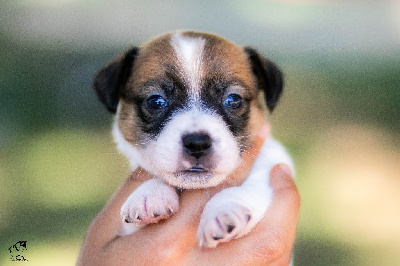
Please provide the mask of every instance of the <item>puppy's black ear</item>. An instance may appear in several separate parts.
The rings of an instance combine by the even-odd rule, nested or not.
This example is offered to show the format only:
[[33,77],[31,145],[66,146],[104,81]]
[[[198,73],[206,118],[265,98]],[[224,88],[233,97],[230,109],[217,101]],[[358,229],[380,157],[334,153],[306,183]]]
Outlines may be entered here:
[[139,48],[134,47],[122,56],[109,64],[100,70],[94,79],[93,86],[100,100],[107,108],[110,112],[115,113],[117,109],[118,104],[120,95],[122,89],[125,85],[131,73],[132,68],[134,61],[138,54]]
[[250,47],[244,47],[244,50],[247,54],[254,74],[258,83],[258,87],[264,90],[264,92],[268,109],[272,112],[280,98],[283,88],[283,77],[282,73],[278,67],[273,63],[268,60],[262,56],[254,49]]

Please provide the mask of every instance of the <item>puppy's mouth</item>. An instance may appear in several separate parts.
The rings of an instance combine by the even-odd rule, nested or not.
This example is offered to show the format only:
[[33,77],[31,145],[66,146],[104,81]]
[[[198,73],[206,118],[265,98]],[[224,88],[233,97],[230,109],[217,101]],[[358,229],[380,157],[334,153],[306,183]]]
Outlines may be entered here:
[[206,165],[199,163],[190,165],[188,164],[167,176],[163,176],[165,177],[167,182],[174,186],[187,189],[191,189],[204,188],[214,186],[220,183],[226,177],[226,173],[221,172],[214,168],[213,165]]
[[188,169],[185,171],[183,172],[194,173],[204,173],[210,171],[202,167],[193,167],[189,169]]
[[182,160],[180,166],[177,170],[178,173],[188,174],[193,175],[198,174],[200,175],[205,173],[209,173],[213,172],[213,168],[215,167],[211,162],[211,165],[208,161],[202,160],[203,161],[196,160],[198,161],[190,160]]
[[215,175],[212,170],[205,168],[196,166],[187,169],[176,172],[174,175],[176,178],[180,178],[182,182],[183,180],[194,184],[199,182],[202,183],[206,182]]
[[182,169],[178,170],[180,171],[175,172],[175,176],[185,177],[197,179],[200,178],[204,178],[206,179],[214,175],[215,174],[212,169],[205,167],[202,165],[198,164]]

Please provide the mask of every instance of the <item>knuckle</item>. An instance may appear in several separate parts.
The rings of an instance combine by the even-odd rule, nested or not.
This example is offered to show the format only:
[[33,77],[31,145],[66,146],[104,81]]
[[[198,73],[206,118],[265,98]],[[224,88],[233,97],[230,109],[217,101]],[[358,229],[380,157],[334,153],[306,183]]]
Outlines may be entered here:
[[262,246],[258,251],[259,255],[261,256],[269,261],[275,261],[281,258],[284,254],[287,248],[286,244],[283,237],[279,235],[275,234],[271,234],[266,241],[267,245]]

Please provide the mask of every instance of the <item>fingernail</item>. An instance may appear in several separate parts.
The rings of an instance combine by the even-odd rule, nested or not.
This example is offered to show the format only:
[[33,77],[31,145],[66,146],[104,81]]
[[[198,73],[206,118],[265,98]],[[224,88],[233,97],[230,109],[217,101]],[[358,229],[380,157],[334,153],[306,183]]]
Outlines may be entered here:
[[259,137],[263,139],[267,138],[268,134],[269,136],[270,130],[270,125],[266,123],[265,123],[260,130],[258,134]]
[[280,164],[279,166],[281,171],[288,176],[292,176],[291,170],[288,165],[284,164]]

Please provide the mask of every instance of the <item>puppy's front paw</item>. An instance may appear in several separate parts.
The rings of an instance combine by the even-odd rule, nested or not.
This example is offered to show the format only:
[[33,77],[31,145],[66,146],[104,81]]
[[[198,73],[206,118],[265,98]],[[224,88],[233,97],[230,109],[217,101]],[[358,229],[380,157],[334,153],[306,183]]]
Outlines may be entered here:
[[221,242],[226,242],[236,237],[242,236],[248,232],[248,225],[252,218],[251,210],[239,203],[232,201],[224,202],[220,202],[216,206],[212,200],[206,204],[206,206],[201,217],[199,227],[197,233],[197,239],[200,246],[211,247],[216,247],[217,244]]
[[158,179],[152,179],[147,181],[140,186],[131,194],[123,205],[120,213],[123,221],[127,223],[134,223],[137,225],[144,225],[152,223],[157,223],[159,220],[167,218],[179,209],[179,197],[175,189]]

